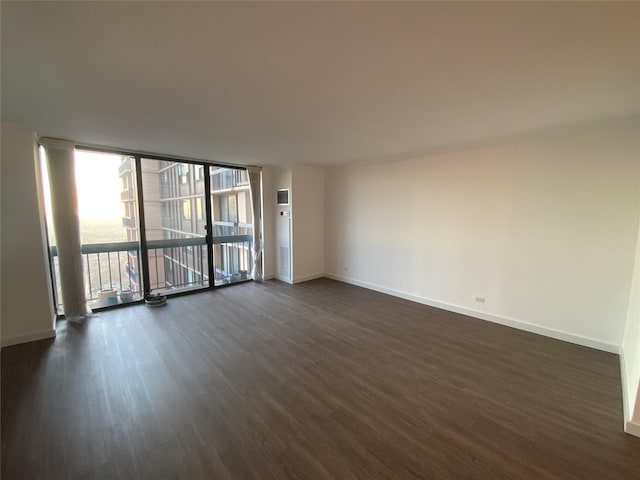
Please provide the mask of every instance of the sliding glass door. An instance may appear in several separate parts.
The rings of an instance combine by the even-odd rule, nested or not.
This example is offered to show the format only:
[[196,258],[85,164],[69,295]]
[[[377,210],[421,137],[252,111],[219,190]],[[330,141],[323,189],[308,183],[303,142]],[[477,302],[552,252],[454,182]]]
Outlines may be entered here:
[[210,286],[210,258],[207,231],[208,227],[207,198],[208,187],[205,176],[208,167],[201,164],[141,158],[141,168],[140,177],[143,195],[143,213],[145,229],[143,243],[146,247],[143,255],[148,265],[146,276],[149,293],[163,293],[206,288]]
[[252,263],[253,219],[248,175],[246,170],[175,161],[142,158],[140,175],[142,188],[146,246],[145,253],[148,264],[148,284],[150,293],[161,293],[218,286],[252,279]]

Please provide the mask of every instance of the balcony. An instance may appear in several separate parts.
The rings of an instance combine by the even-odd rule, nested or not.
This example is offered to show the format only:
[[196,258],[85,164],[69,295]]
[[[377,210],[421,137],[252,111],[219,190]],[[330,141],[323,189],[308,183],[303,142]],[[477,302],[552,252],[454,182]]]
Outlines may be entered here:
[[133,167],[133,163],[132,158],[128,157],[125,157],[120,165],[118,170],[119,176],[122,176],[127,172],[131,171]]
[[[95,308],[143,300],[143,291],[141,269],[141,255],[139,242],[126,242],[85,244],[81,247],[86,292],[86,297],[91,307]],[[206,238],[202,237],[176,239],[154,240],[148,241],[150,291],[169,293],[173,291],[209,287],[209,275]],[[223,285],[248,279],[252,269],[252,235],[227,235],[213,238],[214,257],[214,285]],[[63,312],[62,299],[60,295],[59,268],[57,247],[53,246],[50,250],[51,267],[55,277],[56,298],[59,304],[58,311]]]
[[[86,298],[92,308],[101,307],[116,304],[134,302],[142,299],[143,295],[140,278],[140,254],[138,242],[120,242],[116,243],[84,244],[81,248],[82,253]],[[56,299],[58,303],[58,312],[63,313],[62,298],[60,294],[59,267],[57,248],[53,245],[50,249],[51,268],[55,278]],[[113,292],[110,296],[109,289]]]
[[129,217],[122,217],[122,223],[123,227],[131,229],[136,229],[138,228],[137,223],[135,218]]
[[218,286],[238,282],[248,279],[252,272],[253,268],[253,251],[252,249],[253,235],[242,234],[238,235],[213,236],[214,262],[214,285]]
[[120,197],[121,201],[132,201],[136,200],[136,198],[134,190],[129,188],[130,189],[125,190],[120,193]]

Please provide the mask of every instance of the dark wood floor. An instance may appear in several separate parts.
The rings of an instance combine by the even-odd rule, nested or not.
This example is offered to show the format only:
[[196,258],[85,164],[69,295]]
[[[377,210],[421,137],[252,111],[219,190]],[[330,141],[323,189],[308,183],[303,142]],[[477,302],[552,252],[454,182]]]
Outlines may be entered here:
[[6,348],[2,351],[2,479],[449,479],[640,479],[640,440],[622,433],[619,357],[431,308],[323,278],[292,287],[275,281],[244,284],[211,292],[171,299],[165,308],[151,309],[141,306],[104,312],[81,327],[61,323],[57,339]]

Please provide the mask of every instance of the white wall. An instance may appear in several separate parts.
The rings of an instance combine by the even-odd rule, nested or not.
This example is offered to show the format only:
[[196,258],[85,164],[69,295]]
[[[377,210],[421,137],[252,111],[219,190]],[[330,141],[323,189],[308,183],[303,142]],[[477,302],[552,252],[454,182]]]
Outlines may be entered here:
[[2,299],[1,304],[2,346],[55,336],[55,321],[46,251],[43,241],[44,236],[40,194],[36,144],[33,131],[25,127],[2,123],[1,170],[1,269]]
[[293,189],[292,206],[295,210],[293,218],[293,283],[301,282],[323,276],[325,271],[324,223],[325,219],[324,204],[324,192],[325,186],[324,169],[320,168],[304,166],[295,166],[292,170],[292,183]]
[[274,184],[275,180],[275,169],[272,167],[263,167],[262,174],[262,183],[263,203],[262,207],[263,215],[263,253],[264,279],[274,278],[276,273],[275,252],[275,211],[273,207],[275,203],[275,188]]
[[[636,251],[631,290],[628,308],[626,327],[622,347],[621,363],[623,378],[622,377],[625,406],[625,427],[628,432],[640,436],[640,398],[638,394],[640,387],[640,272],[640,227],[637,234]],[[640,148],[637,154],[640,158]],[[640,205],[640,195],[637,201]]]
[[[549,131],[500,142],[495,145],[433,155],[412,160],[329,168],[326,181],[326,270],[329,276],[416,300],[606,350],[617,352],[622,342],[630,290],[640,210],[637,200],[640,162],[636,154],[638,117],[626,120]],[[486,303],[477,303],[474,297],[486,297]]]
[[[291,283],[296,283],[324,276],[324,256],[325,252],[324,241],[324,169],[306,166],[294,166],[285,168],[263,167],[263,175],[265,211],[271,212],[269,216],[265,215],[265,246],[265,264],[265,278],[276,278]],[[276,191],[280,189],[289,189],[290,205],[277,205]],[[286,246],[290,247],[289,258],[290,266],[288,275],[283,265],[283,258],[286,254]]]

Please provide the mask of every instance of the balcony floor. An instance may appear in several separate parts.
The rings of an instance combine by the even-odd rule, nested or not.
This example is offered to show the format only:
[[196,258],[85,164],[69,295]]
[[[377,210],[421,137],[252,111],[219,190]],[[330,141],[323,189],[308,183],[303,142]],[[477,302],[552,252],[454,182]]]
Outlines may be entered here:
[[618,356],[446,312],[324,278],[294,286],[275,281],[253,283],[170,299],[166,307],[151,309],[141,305],[104,312],[81,327],[60,322],[57,339],[2,349],[2,477],[9,479],[337,479],[495,479],[640,478],[640,439],[623,434]]

